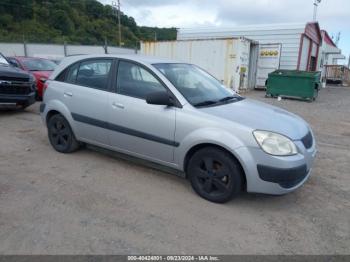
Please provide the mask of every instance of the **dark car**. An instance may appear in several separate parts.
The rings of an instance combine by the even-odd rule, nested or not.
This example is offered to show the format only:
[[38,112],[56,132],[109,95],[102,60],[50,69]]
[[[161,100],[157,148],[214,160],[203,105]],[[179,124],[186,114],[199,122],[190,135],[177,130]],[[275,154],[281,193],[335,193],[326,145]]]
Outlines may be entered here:
[[18,68],[12,66],[6,58],[0,53],[0,108],[25,108],[36,102],[35,101],[35,96],[36,92],[35,79],[32,75]]
[[42,99],[44,83],[48,78],[55,68],[56,68],[57,64],[52,61],[48,59],[33,57],[14,56],[16,57],[9,57],[7,58],[9,62],[13,65],[30,73],[35,77],[36,81],[37,91],[36,97],[37,101]]

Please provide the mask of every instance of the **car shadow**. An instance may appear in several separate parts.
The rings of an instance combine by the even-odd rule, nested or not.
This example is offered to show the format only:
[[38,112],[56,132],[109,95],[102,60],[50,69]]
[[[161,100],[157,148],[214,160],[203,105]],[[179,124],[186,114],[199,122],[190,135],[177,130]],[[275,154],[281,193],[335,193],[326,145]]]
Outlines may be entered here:
[[0,116],[9,116],[21,114],[21,113],[26,114],[33,114],[38,115],[40,114],[36,107],[37,106],[32,105],[24,109],[22,108],[5,108],[7,107],[1,108],[0,106]]
[[[133,164],[140,168],[144,168],[155,171],[157,171],[151,175],[161,176],[165,179],[171,178],[173,184],[175,182],[190,189],[190,182],[185,178],[185,174],[183,172],[154,163],[135,157],[103,148],[97,146],[91,145],[87,145],[85,149],[91,152],[102,154],[106,156],[110,157],[116,160],[124,162],[126,164]],[[223,205],[235,207],[242,206],[250,206],[260,208],[266,205],[267,208],[271,207],[274,208],[283,207],[290,198],[295,198],[294,193],[293,192],[285,195],[273,195],[254,193],[248,193],[244,191],[242,193],[232,200],[226,203],[222,204],[212,203],[214,205]],[[164,173],[170,175],[172,175],[168,177],[162,176]],[[193,197],[199,197],[193,192]]]
[[182,172],[175,169],[171,168],[139,158],[135,157],[119,152],[114,151],[100,147],[93,145],[86,145],[86,149],[89,150],[96,152],[101,153],[112,158],[123,161],[130,164],[130,163],[135,164],[141,167],[145,167],[154,170],[178,176],[184,178],[185,174]]

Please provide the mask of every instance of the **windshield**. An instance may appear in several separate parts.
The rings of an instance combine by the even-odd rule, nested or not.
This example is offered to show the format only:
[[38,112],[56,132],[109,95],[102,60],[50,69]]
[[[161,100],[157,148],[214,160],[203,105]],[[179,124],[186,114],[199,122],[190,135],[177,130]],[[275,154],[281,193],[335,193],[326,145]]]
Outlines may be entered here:
[[8,62],[2,54],[0,54],[0,64],[10,65],[9,64]]
[[243,99],[240,96],[236,95],[233,91],[225,87],[216,79],[208,73],[196,66],[191,64],[169,63],[153,64],[168,80],[169,80],[188,101],[190,103],[195,106],[204,106],[217,105],[223,103],[232,102]]
[[53,71],[57,65],[53,62],[49,60],[43,59],[24,59],[23,62],[24,65],[27,70],[32,71]]

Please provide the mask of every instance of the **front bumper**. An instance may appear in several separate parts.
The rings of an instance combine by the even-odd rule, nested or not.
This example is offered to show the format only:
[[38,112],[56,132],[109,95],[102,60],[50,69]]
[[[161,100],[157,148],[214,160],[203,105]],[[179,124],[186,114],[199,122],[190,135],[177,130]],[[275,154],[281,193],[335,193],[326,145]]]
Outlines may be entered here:
[[299,151],[297,155],[281,157],[279,156],[273,156],[266,153],[258,147],[243,147],[238,149],[237,152],[246,175],[247,185],[247,191],[249,192],[271,194],[277,195],[284,194],[291,192],[303,185],[310,175],[312,170],[313,163],[317,152],[314,139],[313,140],[313,146],[307,150],[302,142],[303,141],[294,141]]
[[305,164],[300,166],[289,168],[279,168],[258,164],[257,166],[258,172],[260,179],[261,179],[268,182],[277,183],[282,187],[285,188],[290,188],[295,186],[305,179],[309,172],[306,165]]
[[9,107],[24,106],[28,106],[35,103],[35,92],[32,92],[32,93],[25,95],[8,95],[0,94],[0,107]]

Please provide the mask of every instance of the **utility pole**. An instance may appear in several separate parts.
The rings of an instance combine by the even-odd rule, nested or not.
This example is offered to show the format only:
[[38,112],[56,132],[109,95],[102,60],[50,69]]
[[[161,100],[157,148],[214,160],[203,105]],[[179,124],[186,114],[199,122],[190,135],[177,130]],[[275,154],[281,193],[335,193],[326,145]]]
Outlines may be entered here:
[[117,2],[113,1],[112,2],[112,7],[115,11],[117,8],[118,12],[117,10],[118,24],[118,33],[119,47],[123,46],[122,45],[121,33],[121,29],[120,14],[121,14],[120,11],[120,0],[117,0]]
[[107,37],[105,37],[104,44],[104,48],[105,54],[108,54],[108,46]]
[[318,6],[321,2],[321,0],[314,0],[314,8],[313,17],[313,21],[317,21],[317,10]]
[[340,40],[341,34],[341,32],[338,32],[336,38],[335,43],[337,47],[338,45]]

